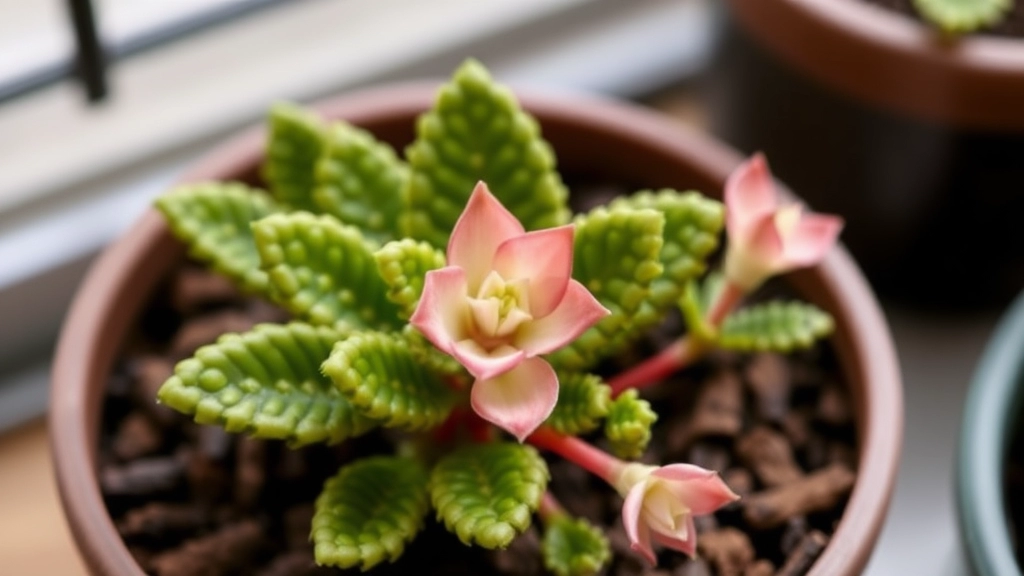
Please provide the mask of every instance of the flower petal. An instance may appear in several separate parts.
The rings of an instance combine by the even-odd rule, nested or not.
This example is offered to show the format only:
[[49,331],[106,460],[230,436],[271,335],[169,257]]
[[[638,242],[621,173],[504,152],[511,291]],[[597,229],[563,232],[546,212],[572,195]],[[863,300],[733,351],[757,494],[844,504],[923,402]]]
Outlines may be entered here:
[[471,404],[475,412],[484,419],[500,427],[515,436],[521,442],[535,430],[551,413],[557,402],[558,394],[558,380],[553,368],[544,360],[537,358],[522,361],[517,367],[494,378],[476,380],[471,391]]
[[452,345],[450,353],[476,378],[481,379],[493,378],[511,370],[521,363],[527,357],[523,351],[506,345],[500,346],[490,351],[485,350],[479,343],[472,339],[467,338],[456,342]]
[[526,232],[521,224],[491,193],[485,183],[481,181],[476,186],[463,212],[456,223],[451,235],[447,249],[447,261],[449,265],[462,267],[466,272],[469,290],[475,295],[482,281],[491,270],[495,254],[501,244],[511,238],[522,235]]
[[778,201],[772,177],[763,153],[757,153],[748,160],[738,166],[728,177],[724,191],[724,199],[726,210],[727,228],[730,238],[737,239],[745,237],[753,224],[764,215],[774,212]]
[[466,291],[467,289],[465,272],[459,267],[449,266],[440,269],[427,272],[421,298],[409,322],[422,333],[438,348],[444,352],[451,353],[454,342],[465,338],[469,311]]
[[508,239],[499,246],[494,257],[494,268],[506,280],[525,278],[529,280],[529,299],[532,316],[542,317],[552,312],[563,298],[568,286],[572,270],[574,228],[572,224],[554,228],[539,230]]
[[822,214],[804,214],[789,236],[785,238],[785,244],[784,248],[785,258],[795,267],[803,267],[813,265],[819,262],[835,244],[844,223],[841,217]]
[[[730,503],[739,499],[738,495],[734,493],[716,472],[705,470],[695,466],[679,464],[664,467],[653,473],[660,478],[667,480],[666,484],[679,500],[689,509],[691,514],[698,515],[709,514]],[[704,473],[688,470],[683,470],[683,467],[696,468]],[[676,470],[667,471],[670,467]]]
[[689,480],[703,480],[716,474],[716,472],[693,464],[672,464],[659,467],[652,472],[652,476],[668,480],[686,481]]
[[564,296],[559,304],[550,314],[523,325],[516,336],[515,345],[525,351],[528,357],[549,353],[562,347],[576,338],[610,312],[600,304],[588,290],[576,280],[570,280]]
[[659,544],[668,548],[684,553],[691,557],[695,557],[697,536],[692,513],[687,519],[686,538],[675,538],[655,532],[652,535],[654,540]]
[[642,518],[643,501],[646,494],[647,482],[638,482],[630,490],[625,498],[622,510],[622,521],[632,550],[641,553],[652,565],[656,564],[656,559],[651,545],[649,528]]

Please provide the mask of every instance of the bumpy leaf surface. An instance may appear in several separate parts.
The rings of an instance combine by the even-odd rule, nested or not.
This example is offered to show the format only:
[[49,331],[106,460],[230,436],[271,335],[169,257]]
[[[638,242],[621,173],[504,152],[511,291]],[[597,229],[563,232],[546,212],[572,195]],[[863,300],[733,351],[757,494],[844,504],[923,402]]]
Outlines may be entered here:
[[972,32],[995,24],[1005,17],[1013,5],[1013,0],[914,0],[914,6],[922,16],[947,33],[958,34]]
[[316,216],[303,212],[277,214],[254,223],[253,229],[262,264],[274,288],[272,295],[281,305],[298,317],[320,325],[344,325],[355,328],[396,329],[401,326],[397,307],[386,298],[388,287],[380,276],[373,254],[377,247],[362,237],[358,229],[344,225],[331,216]]
[[315,167],[324,149],[325,129],[324,123],[312,112],[294,104],[282,102],[272,106],[268,119],[268,135],[266,156],[261,174],[274,196],[294,209],[316,212],[318,208],[313,199]]
[[419,118],[417,125],[417,139],[405,152],[413,171],[407,189],[410,209],[403,218],[406,234],[443,248],[477,181],[484,180],[494,194],[529,230],[551,227],[566,223],[570,216],[566,201],[567,192],[555,168],[555,157],[550,147],[541,137],[537,121],[520,109],[515,98],[508,89],[493,82],[488,72],[479,62],[469,60],[457,70],[452,80],[441,89],[433,109]]
[[771,351],[787,353],[794,350],[810,348],[818,339],[828,336],[834,328],[834,322],[828,313],[812,305],[800,302],[771,302],[744,308],[728,316],[725,320],[719,332],[717,343],[720,347],[743,351]]
[[390,146],[377,140],[367,132],[342,122],[336,122],[327,129],[325,149],[316,165],[316,185],[312,200],[320,210],[336,217],[344,223],[359,227],[365,236],[385,243],[401,235],[398,222],[405,205],[402,194],[408,175],[407,166],[398,159]]
[[569,373],[559,375],[559,392],[557,404],[545,423],[562,434],[573,435],[583,434],[597,429],[602,418],[607,415],[611,402],[610,396],[611,390],[599,377],[591,374]]
[[648,327],[660,319],[656,310],[648,302],[651,282],[662,275],[663,267],[659,257],[663,244],[664,215],[652,209],[634,209],[621,206],[614,209],[600,207],[576,219],[574,247],[573,277],[584,285],[611,313],[569,345],[550,356],[554,366],[568,370],[584,370],[594,365],[602,358],[618,353],[631,343],[640,329]]
[[512,443],[491,443],[464,446],[440,460],[433,470],[430,483],[431,499],[439,520],[465,544],[474,544],[491,549],[505,548],[519,534],[526,530],[545,490],[549,476],[546,464],[533,447]]
[[651,427],[657,419],[657,415],[646,400],[640,399],[636,390],[630,389],[621,394],[612,404],[605,422],[605,434],[609,441],[613,452],[622,459],[635,459],[640,457],[646,449],[651,437]]
[[346,465],[333,477],[328,480],[316,501],[312,527],[315,558],[318,564],[344,568],[359,566],[365,571],[384,561],[394,562],[421,529],[429,508],[428,475],[420,464],[411,459],[386,456],[379,456],[363,459]]
[[286,325],[262,324],[245,333],[222,335],[216,343],[200,348],[193,357],[178,363],[173,376],[164,383],[158,394],[159,401],[183,413],[194,416],[195,421],[202,424],[217,424],[232,432],[247,432],[259,438],[284,439],[295,445],[323,442],[333,443],[362,434],[377,424],[363,415],[319,371],[319,366],[341,334],[333,329],[294,322]]
[[405,320],[411,317],[421,297],[426,273],[445,266],[446,259],[444,253],[425,242],[419,242],[408,238],[390,242],[374,254],[380,275],[388,286],[387,298],[398,307],[400,317]]
[[267,275],[260,267],[260,261],[250,226],[251,222],[279,211],[280,207],[264,192],[239,183],[202,183],[182,186],[159,198],[155,204],[166,218],[173,233],[188,246],[189,254],[232,280],[247,292],[265,293],[268,285]]
[[611,557],[609,541],[601,531],[584,519],[575,519],[562,514],[550,522],[546,528],[541,545],[541,550],[546,568],[557,576],[592,576],[598,573]]
[[368,416],[381,421],[385,426],[416,430],[431,428],[444,421],[459,398],[439,374],[420,361],[408,341],[399,334],[389,334],[373,332],[354,333],[336,344],[328,359],[323,363],[322,370],[355,406]]

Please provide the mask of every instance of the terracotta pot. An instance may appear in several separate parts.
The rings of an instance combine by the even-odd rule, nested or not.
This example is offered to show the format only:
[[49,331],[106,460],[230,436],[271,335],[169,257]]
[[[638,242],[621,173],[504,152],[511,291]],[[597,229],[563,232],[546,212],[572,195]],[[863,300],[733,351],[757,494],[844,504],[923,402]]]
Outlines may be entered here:
[[[97,575],[142,576],[105,510],[96,475],[101,401],[109,372],[132,324],[160,281],[183,257],[183,249],[169,233],[161,216],[150,210],[127,235],[107,250],[94,266],[73,305],[60,340],[54,369],[50,421],[58,484],[72,531],[92,572]],[[811,573],[832,576],[858,574],[867,561],[883,521],[895,480],[902,437],[902,394],[898,365],[887,326],[867,284],[846,252],[839,248],[818,268],[791,275],[793,285],[799,293],[835,315],[838,328],[834,340],[856,410],[860,465],[858,479],[834,537]],[[557,152],[562,172],[571,180],[576,173],[639,187],[675,187],[719,192],[727,175],[740,160],[735,152],[701,135],[683,130],[658,115],[626,105],[575,97],[527,95],[521,101],[539,120],[545,135]],[[414,118],[432,103],[434,88],[421,85],[385,88],[343,97],[318,106],[327,117],[347,119],[399,147],[413,140]],[[263,152],[263,132],[253,129],[211,153],[184,180],[252,178]]]
[[778,175],[818,209],[842,213],[850,223],[845,240],[880,292],[916,303],[949,306],[1006,303],[1024,284],[1024,263],[1007,257],[1024,247],[1024,229],[1017,222],[1024,211],[1024,161],[1024,40],[976,36],[945,43],[929,27],[904,15],[858,0],[727,0],[728,15],[716,65],[712,103],[714,131],[743,150],[766,150]]

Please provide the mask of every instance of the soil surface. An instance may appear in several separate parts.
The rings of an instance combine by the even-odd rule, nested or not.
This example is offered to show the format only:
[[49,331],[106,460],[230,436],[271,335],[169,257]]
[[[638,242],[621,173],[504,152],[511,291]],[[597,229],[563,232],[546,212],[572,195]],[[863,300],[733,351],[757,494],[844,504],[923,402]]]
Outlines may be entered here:
[[[215,427],[201,426],[154,402],[156,391],[171,372],[173,364],[227,331],[244,331],[257,322],[286,320],[285,313],[263,302],[239,296],[226,281],[186,263],[169,278],[143,316],[112,377],[106,394],[99,475],[107,506],[128,547],[146,572],[163,576],[284,576],[359,573],[315,567],[308,537],[313,503],[323,482],[344,463],[373,452],[391,452],[389,437],[379,432],[334,447],[314,446],[292,451],[280,443],[230,435]],[[856,470],[855,430],[846,388],[831,352],[823,346],[814,351],[786,357],[773,354],[742,355],[719,353],[644,394],[661,416],[645,460],[654,463],[689,462],[717,470],[743,499],[711,516],[698,518],[699,560],[690,560],[678,553],[661,551],[657,568],[648,567],[630,549],[620,521],[621,498],[599,480],[558,458],[550,457],[551,489],[569,511],[605,527],[615,554],[606,574],[666,576],[804,574],[827,543],[842,513]],[[396,564],[377,567],[370,574],[525,575],[544,574],[535,527],[514,541],[507,551],[495,552],[466,547],[430,517],[424,530]],[[668,343],[681,329],[679,318],[671,318],[622,362],[627,365]],[[621,367],[605,366],[606,374]]]
[[[994,26],[979,30],[974,34],[992,35],[1010,37],[1024,37],[1024,1],[1018,0],[1013,0],[1011,9],[1002,20]],[[863,0],[863,1],[891,9],[910,16],[918,20],[923,20],[914,7],[912,0]]]

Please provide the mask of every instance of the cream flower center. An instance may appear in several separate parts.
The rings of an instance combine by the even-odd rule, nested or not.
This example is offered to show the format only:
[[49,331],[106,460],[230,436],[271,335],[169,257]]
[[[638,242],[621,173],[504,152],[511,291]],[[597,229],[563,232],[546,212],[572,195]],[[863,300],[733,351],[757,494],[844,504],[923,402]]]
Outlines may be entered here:
[[802,206],[799,204],[792,204],[777,210],[774,218],[774,222],[781,238],[785,239],[791,235],[798,225],[800,221],[802,213]]
[[492,270],[482,283],[475,297],[470,296],[468,300],[477,334],[485,339],[504,339],[513,334],[524,323],[533,319],[529,306],[528,291],[529,279],[516,279],[507,281],[496,271]]

